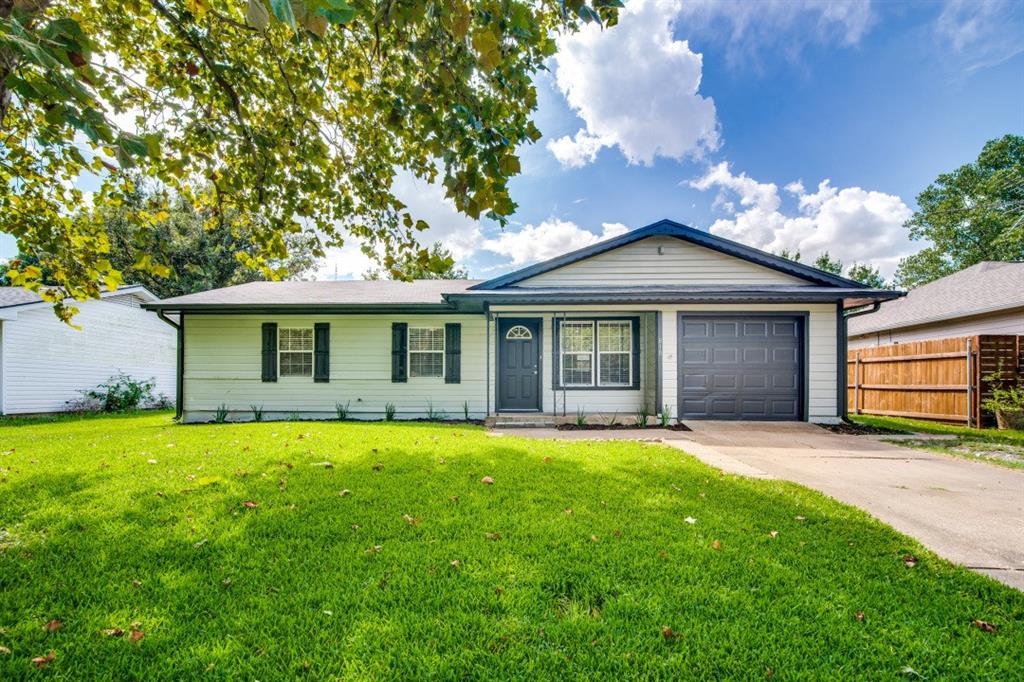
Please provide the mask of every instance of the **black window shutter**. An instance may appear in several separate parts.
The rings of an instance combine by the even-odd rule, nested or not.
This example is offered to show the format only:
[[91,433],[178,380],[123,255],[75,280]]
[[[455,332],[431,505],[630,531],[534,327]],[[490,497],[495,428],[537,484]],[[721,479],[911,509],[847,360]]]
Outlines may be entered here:
[[461,382],[461,324],[457,323],[449,323],[445,325],[445,383],[450,384],[456,384]]
[[330,327],[330,323],[314,323],[314,382],[323,383],[329,382],[329,361]]
[[278,347],[277,332],[277,323],[262,323],[262,382],[277,382],[277,353]]
[[408,324],[397,322],[392,324],[392,382],[403,383],[407,381],[408,370],[407,365],[408,331]]
[[631,335],[632,339],[632,389],[640,389],[640,327],[639,318],[634,318],[631,322],[632,331]]

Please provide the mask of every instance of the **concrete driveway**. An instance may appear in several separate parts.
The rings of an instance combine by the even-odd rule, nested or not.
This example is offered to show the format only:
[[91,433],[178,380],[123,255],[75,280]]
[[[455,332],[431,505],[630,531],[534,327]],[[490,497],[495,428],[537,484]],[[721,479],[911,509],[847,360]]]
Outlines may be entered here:
[[886,523],[915,538],[941,556],[1024,591],[1024,472],[979,462],[973,462],[885,443],[874,437],[839,435],[807,423],[688,422],[692,432],[636,431],[601,431],[579,432],[542,429],[515,429],[515,436],[571,438],[660,438],[665,444],[682,449],[709,464],[729,472],[754,477],[786,479],[811,487],[843,502],[860,507]]

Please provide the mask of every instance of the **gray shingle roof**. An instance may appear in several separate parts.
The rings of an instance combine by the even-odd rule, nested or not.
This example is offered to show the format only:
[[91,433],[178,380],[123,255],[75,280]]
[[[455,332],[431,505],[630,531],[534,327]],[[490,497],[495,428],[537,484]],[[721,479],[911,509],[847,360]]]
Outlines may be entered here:
[[166,299],[159,302],[158,307],[188,306],[335,305],[398,305],[445,304],[441,294],[462,292],[481,280],[417,280],[410,282],[383,280],[370,281],[358,280],[341,281],[302,281],[254,282]]
[[848,334],[853,336],[1003,310],[1024,306],[1024,262],[1002,262],[986,261],[910,291],[904,298],[884,303],[878,312],[850,319],[848,323]]
[[35,293],[19,287],[5,286],[7,287],[0,287],[0,308],[4,308],[8,307],[40,302],[42,299]]

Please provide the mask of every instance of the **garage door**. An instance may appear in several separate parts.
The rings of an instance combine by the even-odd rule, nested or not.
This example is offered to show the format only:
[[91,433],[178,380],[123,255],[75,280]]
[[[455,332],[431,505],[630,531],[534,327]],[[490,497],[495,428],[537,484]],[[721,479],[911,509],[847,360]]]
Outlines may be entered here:
[[760,316],[727,317],[681,315],[679,327],[679,394],[680,418],[701,419],[802,420],[802,317]]

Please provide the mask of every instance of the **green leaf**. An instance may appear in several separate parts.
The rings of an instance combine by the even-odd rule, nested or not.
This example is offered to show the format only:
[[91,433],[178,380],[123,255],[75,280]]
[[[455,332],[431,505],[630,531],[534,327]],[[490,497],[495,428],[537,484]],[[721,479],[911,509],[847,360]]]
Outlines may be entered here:
[[330,22],[334,24],[343,25],[347,24],[353,20],[357,11],[344,0],[327,0],[328,7],[319,9],[317,13],[324,17]]
[[270,0],[272,10],[275,17],[280,21],[287,24],[297,31],[297,26],[292,8],[289,0]]
[[[264,0],[249,0],[246,13],[246,23],[251,26],[260,30],[268,29],[270,16]],[[290,4],[288,6],[290,11]]]

